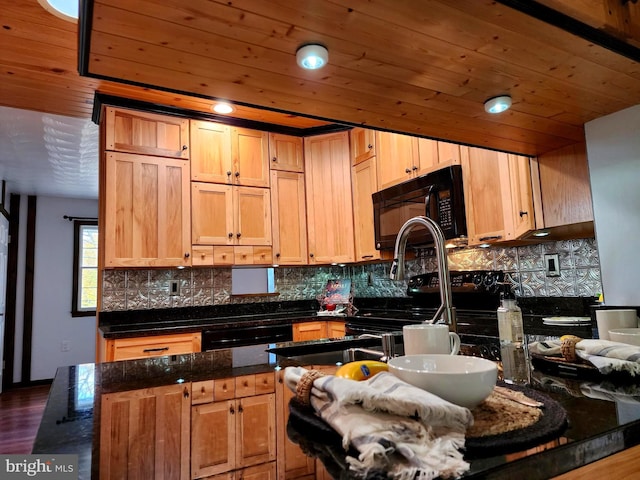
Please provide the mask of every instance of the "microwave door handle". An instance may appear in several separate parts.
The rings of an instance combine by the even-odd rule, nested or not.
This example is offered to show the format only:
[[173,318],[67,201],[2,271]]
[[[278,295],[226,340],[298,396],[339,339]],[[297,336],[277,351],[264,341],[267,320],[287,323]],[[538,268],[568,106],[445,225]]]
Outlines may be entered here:
[[428,190],[427,194],[425,198],[425,216],[431,218],[430,211],[431,197],[435,194],[434,190],[436,187],[435,185],[431,185]]

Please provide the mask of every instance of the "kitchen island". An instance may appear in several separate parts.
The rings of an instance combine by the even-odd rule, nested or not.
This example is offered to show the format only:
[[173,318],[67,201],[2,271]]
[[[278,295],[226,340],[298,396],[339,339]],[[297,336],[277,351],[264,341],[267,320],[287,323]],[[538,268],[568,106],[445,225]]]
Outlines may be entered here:
[[[175,389],[180,399],[186,399],[187,405],[181,412],[187,417],[180,430],[183,477],[196,470],[194,459],[197,453],[195,437],[189,437],[189,430],[197,411],[202,418],[205,406],[219,404],[219,398],[226,402],[227,409],[250,412],[254,417],[250,426],[254,437],[258,437],[263,424],[265,432],[277,438],[277,446],[283,445],[287,434],[285,409],[282,404],[285,387],[280,382],[283,368],[290,365],[325,365],[327,369],[335,368],[335,358],[328,354],[324,362],[317,353],[307,358],[303,354],[289,359],[266,351],[272,345],[259,345],[185,355],[170,356],[110,363],[78,365],[58,368],[32,453],[75,453],[79,455],[80,478],[100,478],[100,458],[109,446],[105,444],[105,429],[113,428],[119,417],[115,414],[108,422],[101,416],[108,412],[118,412],[104,408],[103,402],[123,406],[114,401],[121,393],[132,399],[131,392],[157,392],[167,388]],[[604,382],[568,380],[533,370],[530,386],[558,402],[567,412],[568,426],[559,439],[522,451],[470,459],[471,468],[463,478],[551,478],[597,460],[640,444],[640,397],[634,397],[635,385],[626,385],[615,394],[611,393],[613,386]],[[272,478],[286,452],[272,449],[250,469],[265,465],[273,468],[261,478]],[[226,389],[230,379],[242,379],[242,385],[236,381],[235,395],[216,397],[216,401],[207,403],[206,397],[224,384]],[[271,402],[270,407],[250,409],[249,399]],[[166,410],[158,403],[163,425],[172,422]],[[252,393],[240,393],[248,384]],[[273,414],[278,425],[271,423]]]

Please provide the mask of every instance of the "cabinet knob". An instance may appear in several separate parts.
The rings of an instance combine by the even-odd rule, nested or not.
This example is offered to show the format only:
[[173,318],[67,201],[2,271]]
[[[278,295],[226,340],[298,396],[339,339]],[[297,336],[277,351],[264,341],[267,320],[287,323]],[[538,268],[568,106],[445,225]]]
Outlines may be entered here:
[[227,171],[226,173],[228,177],[229,175],[229,178],[232,174],[232,172],[231,171]]
[[185,151],[189,148],[188,147],[187,145],[183,145],[182,148],[183,151]]
[[405,173],[411,173],[411,169],[407,168],[405,169]]
[[189,252],[185,252],[184,257],[184,258],[188,258],[190,257],[190,253]]
[[243,413],[243,408],[241,403],[239,406],[238,404],[238,411],[239,413]]
[[183,392],[184,399],[185,398],[189,398],[189,391],[187,387],[185,385]]
[[273,162],[277,162],[277,157],[274,156],[272,159]]
[[524,215],[528,215],[528,212],[526,211],[520,211],[519,214],[520,217],[523,217]]
[[412,168],[413,172],[414,171],[418,170],[418,168],[415,164]]
[[372,144],[368,144],[367,148],[370,150],[374,147],[373,146]]
[[204,259],[206,258],[206,254],[205,253],[201,253],[201,258]]
[[235,414],[235,410],[233,405],[231,405],[230,408],[230,412],[232,415]]
[[281,254],[280,253],[276,253],[276,258],[279,258]]
[[313,258],[314,256],[314,254],[312,253],[310,253],[310,257]]
[[235,175],[236,178],[240,176],[240,174],[238,170],[237,172],[236,170]]
[[240,238],[241,237],[241,233],[239,231],[236,235],[237,238]]
[[229,238],[232,238],[233,237],[233,233],[231,232],[229,232],[228,235]]

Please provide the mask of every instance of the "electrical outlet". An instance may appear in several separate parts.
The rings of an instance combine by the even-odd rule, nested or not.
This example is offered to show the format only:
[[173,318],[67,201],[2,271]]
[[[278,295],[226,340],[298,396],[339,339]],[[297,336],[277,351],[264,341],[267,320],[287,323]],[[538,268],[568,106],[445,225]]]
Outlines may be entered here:
[[560,276],[560,271],[559,258],[558,254],[544,254],[545,271],[547,277],[555,277]]
[[70,341],[68,340],[63,340],[61,343],[61,352],[69,352],[71,348],[70,345]]
[[179,296],[180,294],[180,284],[178,280],[170,280],[169,285],[169,292],[170,296]]

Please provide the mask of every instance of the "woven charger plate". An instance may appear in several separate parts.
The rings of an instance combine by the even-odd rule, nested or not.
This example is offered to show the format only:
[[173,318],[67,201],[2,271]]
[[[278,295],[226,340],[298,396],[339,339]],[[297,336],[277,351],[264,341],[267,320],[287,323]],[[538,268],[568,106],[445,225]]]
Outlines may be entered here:
[[[473,409],[475,424],[467,433],[466,445],[467,457],[485,457],[517,452],[528,449],[557,438],[567,429],[567,418],[566,411],[558,402],[539,392],[529,388],[498,382],[498,385],[522,393],[533,400],[542,402],[544,406],[539,409],[541,415],[535,420],[535,413],[530,412],[536,407],[527,407],[510,401],[486,402]],[[492,429],[490,435],[481,435]],[[522,412],[521,418],[518,418],[518,412]],[[494,394],[487,400],[493,400]]]

